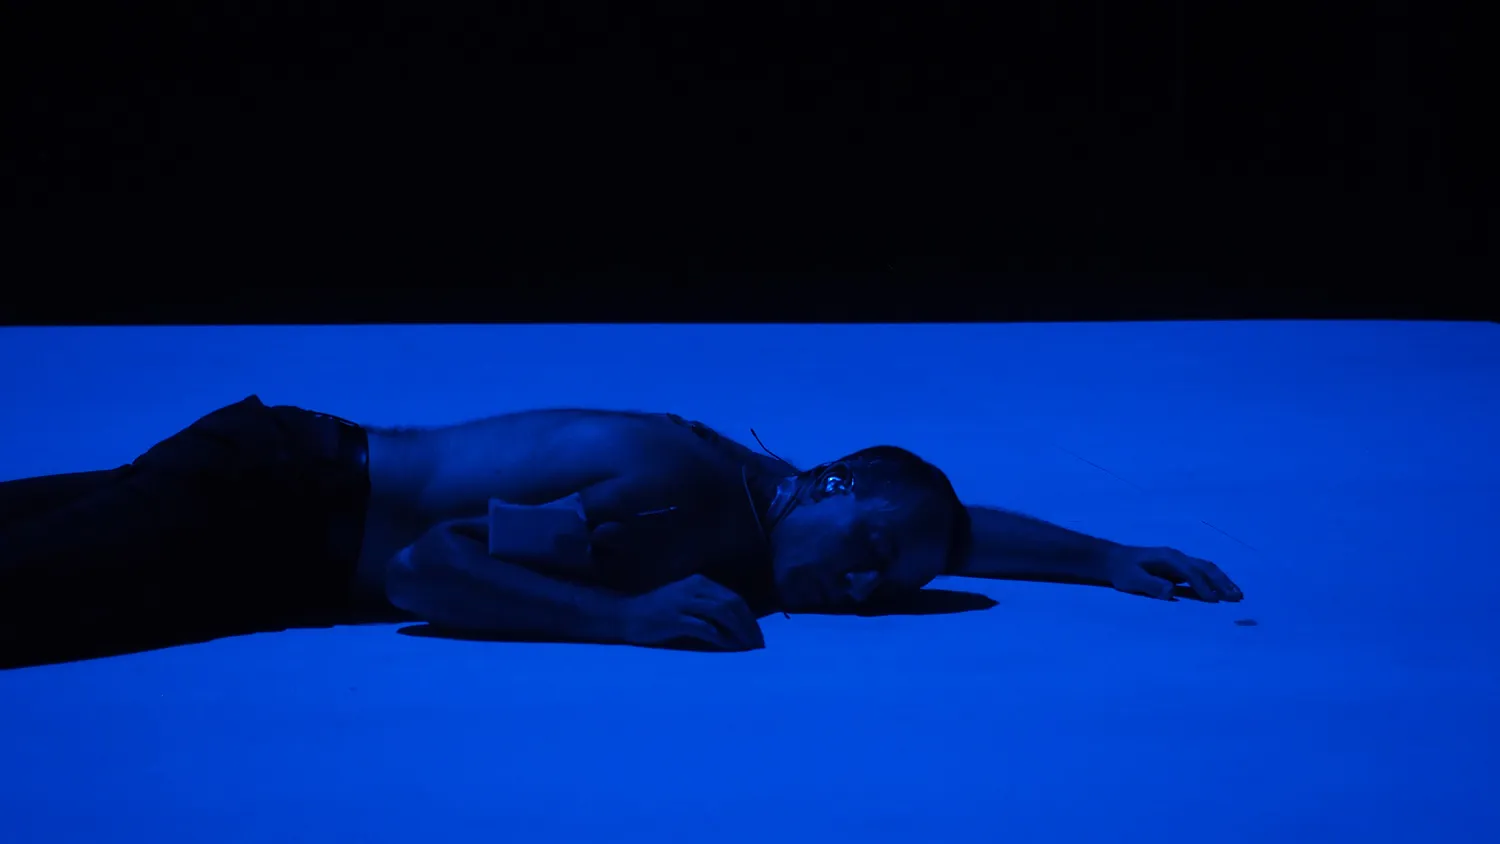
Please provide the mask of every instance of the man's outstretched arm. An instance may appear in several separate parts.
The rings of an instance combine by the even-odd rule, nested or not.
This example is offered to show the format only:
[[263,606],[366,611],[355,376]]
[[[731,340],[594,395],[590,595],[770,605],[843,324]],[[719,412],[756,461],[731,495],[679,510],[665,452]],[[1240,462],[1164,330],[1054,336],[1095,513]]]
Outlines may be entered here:
[[968,552],[950,574],[986,578],[1105,585],[1125,592],[1170,600],[1177,584],[1188,584],[1200,601],[1241,601],[1243,592],[1214,564],[1169,548],[1129,546],[1082,534],[1035,518],[995,508],[968,506],[973,534]]
[[969,552],[955,574],[974,577],[1110,585],[1107,564],[1109,553],[1122,547],[1116,543],[1075,532],[1035,518],[996,508],[969,506],[967,510],[971,520],[972,538]]

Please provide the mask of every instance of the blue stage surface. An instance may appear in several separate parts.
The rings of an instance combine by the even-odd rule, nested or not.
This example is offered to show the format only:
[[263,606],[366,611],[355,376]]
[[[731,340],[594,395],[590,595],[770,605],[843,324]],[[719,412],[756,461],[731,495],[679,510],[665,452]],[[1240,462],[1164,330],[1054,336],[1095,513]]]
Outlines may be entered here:
[[1049,843],[1493,842],[1500,702],[1500,564],[1495,537],[1500,498],[1500,326],[1479,323],[1267,322],[915,326],[397,326],[0,329],[0,479],[116,467],[211,410],[253,394],[375,425],[431,425],[535,407],[574,406],[676,412],[753,446],[750,427],[778,454],[805,466],[878,442],[906,446],[946,470],[964,502],[1003,506],[1121,542],[1171,546],[1218,563],[1246,592],[1241,605],[1150,601],[1095,587],[941,578],[929,588],[987,596],[925,615],[766,617],[764,651],[700,653],[613,646],[459,641],[400,634],[407,623],[296,629],[112,657],[0,671],[0,838],[9,844],[263,844],[738,842],[984,842]]

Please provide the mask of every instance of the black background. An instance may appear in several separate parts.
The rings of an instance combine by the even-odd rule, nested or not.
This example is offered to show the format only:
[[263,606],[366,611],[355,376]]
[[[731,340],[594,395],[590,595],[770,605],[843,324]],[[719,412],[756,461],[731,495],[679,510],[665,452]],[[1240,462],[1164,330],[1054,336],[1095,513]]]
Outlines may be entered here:
[[1082,319],[1214,316],[1486,316],[1485,266],[1493,231],[1477,24],[1413,0],[1318,5],[1165,2],[932,3],[858,7],[812,2],[708,7],[704,4],[237,2],[94,4],[13,2],[17,89],[6,122],[12,281],[6,321],[199,321],[421,319]]

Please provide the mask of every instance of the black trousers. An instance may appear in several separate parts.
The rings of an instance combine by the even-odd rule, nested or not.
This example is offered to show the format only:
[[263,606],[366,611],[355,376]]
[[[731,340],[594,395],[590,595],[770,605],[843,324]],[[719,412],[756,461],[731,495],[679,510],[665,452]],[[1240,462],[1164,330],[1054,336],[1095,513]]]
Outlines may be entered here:
[[31,478],[0,483],[0,649],[27,651],[63,639],[84,647],[127,648],[159,638],[189,640],[295,623],[304,616],[324,617],[347,609],[369,494],[367,438],[362,428],[344,420],[294,407],[269,407],[253,396],[207,415],[148,450],[131,464],[110,470]]

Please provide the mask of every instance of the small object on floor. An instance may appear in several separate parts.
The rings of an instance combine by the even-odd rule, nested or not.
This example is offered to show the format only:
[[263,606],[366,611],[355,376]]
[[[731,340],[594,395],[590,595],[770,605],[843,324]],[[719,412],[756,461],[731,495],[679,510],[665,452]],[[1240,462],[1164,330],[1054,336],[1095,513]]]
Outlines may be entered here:
[[1247,619],[1239,619],[1234,621],[1235,626],[1250,627],[1258,626],[1258,622],[1254,619],[1245,618]]

